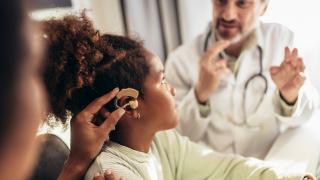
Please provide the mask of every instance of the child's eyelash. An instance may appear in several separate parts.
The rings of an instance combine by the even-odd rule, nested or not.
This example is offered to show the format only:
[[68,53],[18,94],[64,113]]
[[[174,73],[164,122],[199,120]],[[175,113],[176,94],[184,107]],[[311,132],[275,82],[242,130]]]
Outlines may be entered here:
[[163,78],[161,80],[161,84],[166,84],[167,82],[166,83],[166,79],[163,75]]

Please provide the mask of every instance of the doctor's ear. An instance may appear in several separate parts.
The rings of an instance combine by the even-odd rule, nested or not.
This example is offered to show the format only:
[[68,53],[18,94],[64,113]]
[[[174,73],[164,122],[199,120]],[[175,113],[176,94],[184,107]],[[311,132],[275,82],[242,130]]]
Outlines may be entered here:
[[269,5],[268,0],[260,0],[262,1],[261,4],[260,11],[259,15],[262,16],[264,15],[268,7],[268,3]]

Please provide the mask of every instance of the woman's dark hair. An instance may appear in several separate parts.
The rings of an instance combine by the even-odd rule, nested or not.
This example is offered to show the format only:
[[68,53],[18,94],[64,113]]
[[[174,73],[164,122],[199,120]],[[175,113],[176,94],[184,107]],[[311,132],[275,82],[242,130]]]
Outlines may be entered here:
[[[75,114],[81,111],[86,106],[96,98],[108,92],[117,87],[122,88],[131,87],[137,89],[140,93],[140,97],[143,98],[143,85],[145,78],[149,72],[149,66],[146,60],[145,51],[141,42],[132,39],[127,37],[112,35],[105,35],[101,36],[94,28],[90,20],[83,14],[80,16],[67,16],[62,19],[51,19],[42,23],[43,30],[48,46],[45,61],[46,66],[45,71],[45,84],[49,94],[51,109],[52,113],[61,121],[65,124],[67,117],[67,110]],[[110,111],[113,107],[108,107]]]
[[19,81],[22,79],[21,71],[27,66],[26,58],[29,54],[27,46],[27,33],[25,30],[25,26],[27,21],[27,17],[25,5],[25,2],[21,0],[6,0],[1,3],[0,9],[2,28],[0,35],[1,42],[0,79],[1,84],[0,89],[0,145],[1,147],[3,140],[7,137],[3,136],[8,133],[8,132],[16,122],[18,120],[15,115],[19,113],[18,111],[17,104],[20,105],[18,97],[18,93],[21,93],[21,89],[17,89]]

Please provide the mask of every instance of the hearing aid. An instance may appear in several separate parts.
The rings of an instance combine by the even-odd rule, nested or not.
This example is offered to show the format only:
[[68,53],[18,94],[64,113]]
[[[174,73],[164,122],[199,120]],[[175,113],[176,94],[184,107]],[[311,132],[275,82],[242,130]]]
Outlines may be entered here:
[[[117,109],[117,108],[121,108],[126,110],[130,110],[128,108],[131,110],[134,110],[138,108],[138,102],[137,100],[139,93],[136,89],[130,88],[126,88],[120,90],[114,99],[105,105],[104,104],[104,108],[109,109],[111,112]],[[100,126],[105,120],[106,119],[99,115],[98,115],[94,117],[91,122],[97,126]],[[121,106],[118,103],[119,100],[124,97],[129,97],[129,102]],[[140,116],[139,112],[137,116]]]
[[[128,107],[130,107],[130,109],[134,110],[138,108],[138,102],[137,100],[139,93],[136,89],[130,88],[124,88],[126,89],[121,89],[117,95],[116,94],[115,105],[117,108],[121,108],[126,109]],[[122,98],[123,97],[128,97],[134,99],[132,100],[131,100],[127,103],[121,106],[119,106],[118,101],[118,100]]]

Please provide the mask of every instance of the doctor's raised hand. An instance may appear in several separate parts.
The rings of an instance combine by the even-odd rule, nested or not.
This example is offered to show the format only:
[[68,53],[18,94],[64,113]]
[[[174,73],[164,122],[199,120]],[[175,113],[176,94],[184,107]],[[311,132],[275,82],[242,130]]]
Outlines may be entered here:
[[289,104],[293,104],[296,102],[299,92],[299,91],[305,80],[304,69],[304,64],[302,58],[300,58],[298,54],[298,50],[295,48],[291,51],[287,46],[285,49],[285,54],[284,61],[279,65],[281,66],[274,66],[270,68],[270,71],[272,79],[276,85],[280,92],[281,97]]
[[204,54],[199,62],[199,74],[198,81],[195,88],[195,94],[197,99],[199,103],[206,103],[214,91],[218,88],[220,81],[220,79],[221,75],[225,74],[230,71],[229,70],[226,64],[226,60],[222,59],[217,59],[220,52],[222,51],[230,45],[230,41],[219,41],[216,43],[210,48]]

